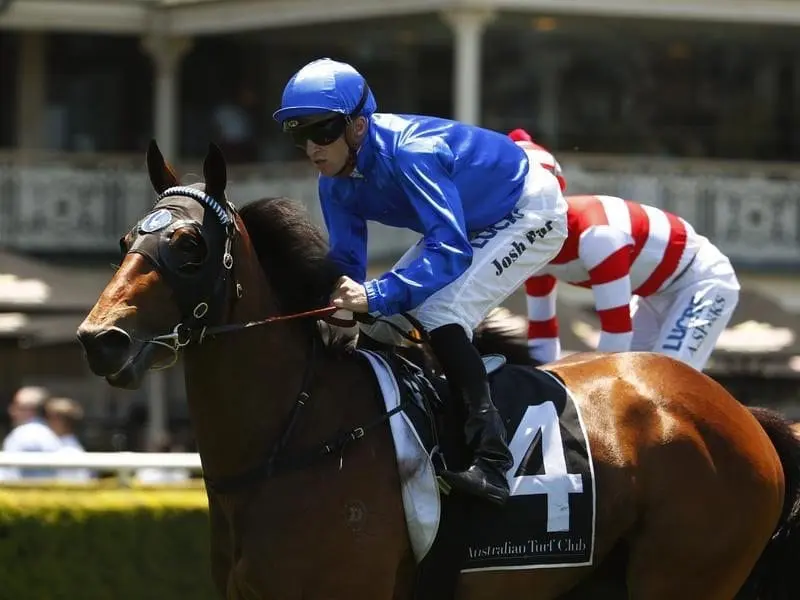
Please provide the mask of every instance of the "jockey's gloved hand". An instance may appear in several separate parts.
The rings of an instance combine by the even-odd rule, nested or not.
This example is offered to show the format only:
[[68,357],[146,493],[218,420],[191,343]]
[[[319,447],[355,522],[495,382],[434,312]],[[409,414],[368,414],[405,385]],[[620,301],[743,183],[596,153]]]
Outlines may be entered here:
[[331,304],[338,308],[349,310],[355,313],[364,313],[368,312],[368,300],[366,291],[364,285],[346,276],[341,276],[337,282],[330,299]]

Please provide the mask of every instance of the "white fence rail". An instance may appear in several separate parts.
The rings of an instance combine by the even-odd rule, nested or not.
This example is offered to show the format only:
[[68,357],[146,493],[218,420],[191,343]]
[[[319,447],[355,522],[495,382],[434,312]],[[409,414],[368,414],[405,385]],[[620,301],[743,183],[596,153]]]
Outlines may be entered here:
[[[0,452],[0,469],[17,469],[21,471],[51,469],[87,469],[106,472],[112,471],[123,483],[133,478],[140,469],[176,470],[188,471],[192,473],[202,473],[202,467],[198,453],[151,453],[115,452]],[[21,479],[26,483],[36,480],[25,478]]]
[[89,452],[0,452],[0,467],[14,467],[23,469],[82,468],[117,471],[144,468],[179,468],[198,472],[202,470],[199,454],[195,453],[179,453]]

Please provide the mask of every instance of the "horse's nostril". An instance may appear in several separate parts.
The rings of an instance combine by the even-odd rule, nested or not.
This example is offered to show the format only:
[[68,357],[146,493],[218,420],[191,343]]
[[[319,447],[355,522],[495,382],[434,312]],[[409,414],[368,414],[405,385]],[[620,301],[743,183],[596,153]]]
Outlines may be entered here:
[[127,352],[131,344],[131,338],[124,330],[114,327],[100,332],[96,337],[96,343],[100,345],[107,353],[117,354]]
[[81,325],[77,333],[78,339],[85,351],[92,370],[98,373],[114,373],[126,359],[132,342],[130,336],[123,330],[117,327],[98,327]]

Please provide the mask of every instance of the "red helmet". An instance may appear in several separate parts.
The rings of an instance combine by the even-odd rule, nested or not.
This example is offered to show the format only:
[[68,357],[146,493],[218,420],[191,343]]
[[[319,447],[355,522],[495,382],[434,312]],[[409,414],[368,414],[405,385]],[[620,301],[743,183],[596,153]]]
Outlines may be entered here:
[[508,134],[511,139],[516,142],[524,141],[534,143],[530,135],[524,130],[520,128],[516,128]]

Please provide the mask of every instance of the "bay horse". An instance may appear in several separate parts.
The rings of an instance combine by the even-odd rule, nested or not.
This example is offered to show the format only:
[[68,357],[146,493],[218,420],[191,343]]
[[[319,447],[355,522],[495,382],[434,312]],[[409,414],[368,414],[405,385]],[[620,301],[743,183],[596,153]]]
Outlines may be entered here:
[[[190,413],[207,485],[212,576],[221,597],[230,600],[411,600],[418,570],[405,517],[396,454],[376,378],[365,358],[346,345],[322,341],[318,317],[327,313],[328,295],[340,272],[326,259],[326,240],[298,203],[280,197],[255,201],[238,210],[226,199],[227,167],[219,149],[211,144],[203,165],[204,182],[184,187],[153,141],[146,154],[149,177],[158,198],[154,206],[121,241],[123,261],[77,332],[91,370],[114,387],[137,389],[149,368],[168,366],[181,351]],[[523,371],[561,381],[579,407],[592,449],[596,487],[596,542],[592,564],[574,567],[455,572],[455,596],[458,600],[588,598],[727,600],[735,597],[768,599],[791,598],[800,546],[800,443],[777,413],[744,408],[712,379],[668,357],[647,353],[577,355],[539,369],[506,365],[495,376]],[[341,432],[358,432],[331,452],[306,452]]]

